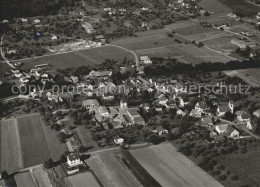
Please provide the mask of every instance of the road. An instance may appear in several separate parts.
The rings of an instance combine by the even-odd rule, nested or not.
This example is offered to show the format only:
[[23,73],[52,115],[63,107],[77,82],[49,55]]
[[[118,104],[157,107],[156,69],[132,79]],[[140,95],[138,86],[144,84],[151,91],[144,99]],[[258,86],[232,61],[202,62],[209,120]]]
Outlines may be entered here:
[[[104,149],[99,150],[95,151],[88,152],[88,151],[80,154],[83,154],[81,155],[86,154],[95,154],[103,152],[116,150],[120,149],[120,146],[116,146],[118,147],[115,147]],[[147,146],[150,144],[148,143],[141,143],[139,144],[134,144],[130,145],[130,148],[134,148],[143,146]]]
[[140,69],[138,68],[140,68],[138,56],[134,51],[130,50],[120,46],[109,44],[105,45],[107,46],[111,46],[119,48],[131,53],[134,55],[137,69],[139,72]]
[[4,34],[1,38],[0,51],[2,57],[5,61],[5,63],[6,63],[13,68],[15,68],[9,61],[9,60],[5,58],[2,47],[3,43]]

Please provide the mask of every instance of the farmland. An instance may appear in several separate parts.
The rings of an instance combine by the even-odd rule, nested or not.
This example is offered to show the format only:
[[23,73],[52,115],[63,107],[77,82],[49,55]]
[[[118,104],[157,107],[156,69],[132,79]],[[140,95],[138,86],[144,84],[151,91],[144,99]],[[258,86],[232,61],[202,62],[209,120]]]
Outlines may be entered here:
[[44,56],[42,57],[24,60],[22,62],[31,67],[41,64],[46,64],[46,63],[53,66],[58,69],[65,69],[69,67],[74,68],[80,67],[84,65],[92,65],[104,63],[105,59],[113,59],[119,61],[124,59],[125,56],[128,60],[134,60],[134,55],[131,53],[125,50],[112,46],[104,46],[102,47],[94,48],[81,51],[67,53],[65,54],[60,54],[48,56]]
[[237,16],[243,16],[241,17],[247,16],[251,16],[256,15],[259,10],[260,12],[260,7],[257,6],[247,2],[248,1],[242,0],[218,0],[233,10],[235,14],[239,15]]
[[145,49],[136,51],[137,55],[147,55],[151,57],[174,57],[185,63],[200,64],[198,63],[205,62],[224,62],[224,63],[229,61],[233,59],[232,58],[221,54],[214,51],[208,48],[204,47],[199,48],[194,46],[190,44],[180,44],[176,45],[175,45],[158,48],[149,49]]
[[246,82],[253,87],[259,87],[260,85],[260,76],[259,72],[260,68],[255,68],[257,69],[245,69],[237,70],[225,71],[224,73],[229,76],[233,77],[235,76],[239,77],[245,81]]
[[32,177],[30,173],[31,172],[23,172],[25,173],[20,173],[14,176],[17,186],[18,187],[35,187]]
[[1,171],[6,170],[7,172],[10,171],[15,171],[19,169],[23,168],[23,162],[22,151],[21,147],[20,138],[17,121],[13,119],[9,119],[7,120],[1,121]]
[[100,185],[99,185],[91,172],[83,172],[85,173],[76,174],[78,175],[69,176],[68,178],[71,183],[73,187],[100,187]]
[[125,186],[129,187],[136,186],[141,186],[138,182],[133,176],[119,161],[115,156],[115,153],[111,152],[107,152],[103,153],[90,155],[92,156],[87,160],[86,161],[87,163],[104,186],[112,187],[119,186]]
[[138,50],[148,48],[160,47],[162,46],[171,45],[176,43],[175,38],[171,37],[169,37],[166,30],[165,29],[161,29],[159,30],[152,30],[144,32],[137,33],[135,34],[139,37],[129,37],[121,39],[116,39],[111,42],[111,44],[121,46],[126,48],[130,50]]
[[1,171],[5,170],[9,172],[17,171],[17,170],[36,165],[41,164],[46,160],[50,158],[49,151],[45,139],[38,114],[26,116],[1,121]]
[[22,152],[24,163],[24,167],[28,167],[39,164],[43,163],[45,161],[50,158],[50,156],[48,148],[45,139],[43,131],[41,125],[40,119],[38,114],[34,115],[29,116],[31,117],[25,116],[27,117],[21,117],[17,118],[18,126],[19,126],[19,130],[21,145]]
[[38,184],[42,187],[50,187],[51,185],[50,181],[47,174],[43,169],[42,167],[38,167],[34,169],[33,168],[33,172],[32,170],[34,176],[37,181]]
[[183,155],[176,150],[171,144],[162,144],[160,145],[147,147],[147,148],[132,150],[130,152],[137,160],[151,175],[153,177],[163,186],[201,186],[199,187],[206,186],[223,186],[212,178],[212,177],[208,175],[191,161]]

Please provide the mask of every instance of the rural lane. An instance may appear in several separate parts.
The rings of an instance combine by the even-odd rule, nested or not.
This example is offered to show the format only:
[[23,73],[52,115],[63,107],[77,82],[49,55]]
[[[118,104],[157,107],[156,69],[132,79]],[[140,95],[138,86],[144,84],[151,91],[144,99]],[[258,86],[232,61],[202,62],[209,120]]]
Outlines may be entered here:
[[9,60],[5,58],[2,47],[3,43],[4,34],[3,36],[2,34],[1,38],[0,51],[2,57],[5,61],[10,67],[15,68],[9,61]]

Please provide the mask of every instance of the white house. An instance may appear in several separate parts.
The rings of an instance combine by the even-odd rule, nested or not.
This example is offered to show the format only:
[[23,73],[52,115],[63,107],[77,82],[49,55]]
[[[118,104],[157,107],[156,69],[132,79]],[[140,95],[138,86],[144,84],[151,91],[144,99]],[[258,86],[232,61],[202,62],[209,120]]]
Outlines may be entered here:
[[92,107],[98,107],[99,106],[99,102],[95,99],[89,99],[87,100],[86,100],[82,102],[83,106],[87,108],[88,109]]
[[146,64],[152,64],[152,62],[148,56],[140,56],[140,62]]
[[81,160],[80,159],[79,153],[73,153],[67,156],[67,170],[68,174],[73,174],[79,171],[79,166],[83,164]]
[[250,115],[248,113],[244,112],[243,113],[238,115],[237,118],[240,122],[249,122],[251,119]]
[[168,134],[168,130],[165,129],[161,126],[160,126],[156,128],[156,131],[160,136],[164,134]]
[[239,131],[230,125],[228,124],[219,124],[221,125],[216,125],[215,128],[216,132],[220,135],[223,135],[229,138],[239,137],[240,133]]
[[117,145],[122,145],[124,143],[124,139],[119,137],[119,135],[118,135],[114,137],[114,143]]

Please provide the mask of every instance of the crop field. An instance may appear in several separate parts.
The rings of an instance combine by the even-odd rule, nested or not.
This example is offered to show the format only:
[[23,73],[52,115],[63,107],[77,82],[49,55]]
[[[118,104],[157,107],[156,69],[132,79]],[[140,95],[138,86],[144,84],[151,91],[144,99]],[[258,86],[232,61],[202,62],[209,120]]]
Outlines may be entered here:
[[24,163],[24,167],[28,167],[39,164],[43,163],[45,161],[50,158],[49,150],[48,149],[44,135],[42,128],[39,114],[35,114],[37,115],[25,116],[27,117],[21,117],[17,118],[19,129],[19,130],[22,152]]
[[218,0],[233,10],[235,14],[239,15],[237,16],[243,16],[241,17],[247,16],[251,16],[255,15],[260,11],[260,7],[257,6],[247,2],[244,0]]
[[51,185],[50,180],[46,171],[44,171],[42,167],[38,167],[34,169],[33,170],[33,174],[38,183],[40,187],[50,187]]
[[229,33],[221,31],[212,31],[214,32],[209,32],[205,33],[195,34],[186,36],[186,38],[187,38],[193,41],[193,40],[196,41],[204,41],[209,40],[223,38],[221,37],[233,36],[234,34]]
[[157,48],[150,49],[146,49],[135,51],[139,55],[147,55],[150,57],[172,57],[176,58],[185,63],[200,64],[198,63],[207,62],[221,62],[225,63],[231,60],[232,60],[232,58],[218,53],[208,48],[204,47],[199,48],[195,46],[188,44],[183,44],[179,45],[175,45]]
[[120,39],[116,39],[112,41],[111,40],[111,44],[121,46],[130,50],[138,50],[148,48],[160,47],[163,46],[175,44],[176,42],[174,37],[169,37],[167,33],[168,33],[165,29],[162,29],[158,30],[151,30],[149,31],[136,33],[138,37],[129,37]]
[[224,71],[225,74],[231,77],[232,77],[236,76],[241,78],[242,79],[246,82],[253,87],[259,87],[260,85],[260,73],[259,75],[260,68],[256,68],[254,69],[244,69],[238,70]]
[[22,62],[29,66],[33,66],[41,64],[48,64],[53,66],[57,68],[58,69],[74,68],[80,67],[84,65],[92,65],[104,63],[105,59],[113,59],[119,61],[124,59],[125,56],[128,60],[134,60],[134,55],[131,53],[125,50],[112,46],[104,46],[102,47],[94,48],[81,51],[67,53],[65,54],[60,54],[42,57],[25,60],[21,61]]
[[209,11],[214,12],[217,14],[221,14],[224,13],[226,14],[232,12],[232,10],[228,7],[222,3],[218,0],[202,0],[198,2],[198,5],[204,9]]
[[187,27],[186,27],[175,29],[176,33],[178,33],[184,36],[198,34],[211,32],[216,31],[216,29],[212,27],[205,27],[207,28],[202,27],[199,23],[194,24],[196,25],[190,25]]
[[21,147],[19,131],[17,121],[13,119],[10,119],[6,120],[2,120],[1,123],[1,171],[6,170],[7,172],[10,171],[15,171],[20,169],[23,168],[23,162],[22,151]]
[[90,158],[86,160],[87,163],[98,178],[102,184],[103,186],[110,187],[120,186],[131,187],[136,186],[134,187],[141,186],[138,182],[133,176],[120,162],[115,156],[113,152],[107,152],[103,153],[90,155],[92,156]]
[[26,172],[22,173],[19,173],[14,176],[15,181],[17,185],[17,187],[35,187],[32,177],[30,173],[31,172]]
[[68,178],[71,183],[73,187],[100,187],[100,186],[96,180],[91,172],[85,172],[83,173],[78,174],[71,176],[68,177]]
[[39,117],[39,113],[34,115],[26,116],[1,121],[1,169],[6,170],[10,172],[36,165],[41,164],[50,158],[49,152],[43,132],[41,124]]
[[160,144],[162,145],[152,146],[146,148],[131,150],[130,152],[137,160],[151,175],[157,181],[163,186],[177,186],[181,187],[192,186],[206,187],[210,186],[213,187],[218,187],[222,186],[221,184],[202,170],[186,157],[175,149],[171,144]]
[[234,51],[239,47],[231,43],[231,39],[235,38],[237,37],[233,37],[233,35],[230,36],[225,37],[209,40],[203,42],[203,43],[219,51],[224,50],[222,49],[227,50],[229,50]]

